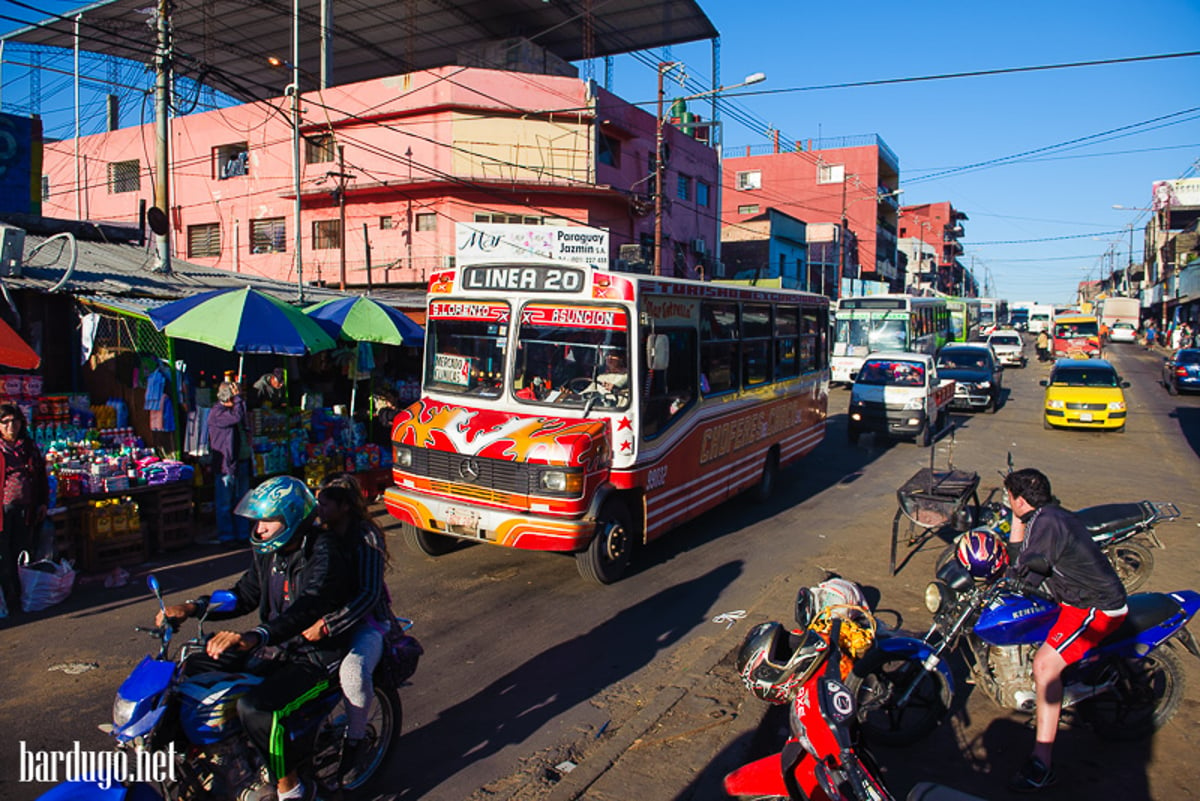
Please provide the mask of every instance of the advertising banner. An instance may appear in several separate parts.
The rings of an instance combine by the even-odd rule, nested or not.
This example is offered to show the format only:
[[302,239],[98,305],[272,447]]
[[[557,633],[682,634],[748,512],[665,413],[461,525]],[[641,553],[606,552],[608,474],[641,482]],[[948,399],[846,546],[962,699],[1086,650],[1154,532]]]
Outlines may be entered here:
[[40,193],[42,158],[41,124],[39,120],[8,114],[0,114],[0,212],[30,214],[40,214]]
[[550,259],[607,269],[609,262],[609,235],[607,231],[583,226],[561,226],[473,223],[458,222],[456,226],[455,266],[494,262]]

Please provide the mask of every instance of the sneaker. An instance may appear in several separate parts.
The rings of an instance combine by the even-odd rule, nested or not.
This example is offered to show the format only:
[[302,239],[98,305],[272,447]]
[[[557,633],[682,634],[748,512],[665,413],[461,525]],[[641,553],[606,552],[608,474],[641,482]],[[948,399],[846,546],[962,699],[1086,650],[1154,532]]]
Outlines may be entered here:
[[353,785],[361,778],[361,762],[368,749],[369,740],[366,736],[357,740],[343,739],[338,769],[338,777],[343,787]]
[[1008,784],[1008,788],[1015,792],[1029,793],[1052,787],[1056,782],[1057,778],[1052,768],[1046,766],[1039,758],[1031,756],[1022,767],[1012,778]]

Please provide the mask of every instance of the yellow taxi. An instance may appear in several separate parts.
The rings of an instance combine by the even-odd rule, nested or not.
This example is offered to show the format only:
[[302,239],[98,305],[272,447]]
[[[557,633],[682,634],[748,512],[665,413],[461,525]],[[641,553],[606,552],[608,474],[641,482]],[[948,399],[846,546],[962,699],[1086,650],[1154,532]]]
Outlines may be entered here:
[[1059,427],[1125,431],[1127,408],[1123,390],[1129,383],[1122,380],[1110,362],[1102,359],[1064,359],[1057,360],[1048,379],[1039,383],[1046,388],[1044,399],[1044,428],[1050,429]]

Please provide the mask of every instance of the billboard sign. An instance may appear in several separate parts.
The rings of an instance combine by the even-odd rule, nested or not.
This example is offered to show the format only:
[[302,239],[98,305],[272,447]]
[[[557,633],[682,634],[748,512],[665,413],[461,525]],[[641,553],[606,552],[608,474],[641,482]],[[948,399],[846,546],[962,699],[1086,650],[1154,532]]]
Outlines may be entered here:
[[1153,196],[1152,207],[1155,211],[1172,208],[1183,207],[1200,207],[1200,178],[1165,180],[1155,181],[1152,186],[1152,192]]
[[40,214],[40,199],[42,156],[41,123],[35,119],[8,114],[0,114],[0,212],[30,214]]
[[456,226],[456,241],[455,264],[459,266],[491,262],[552,259],[605,269],[609,266],[609,232],[585,226],[562,226],[474,223],[458,222]]

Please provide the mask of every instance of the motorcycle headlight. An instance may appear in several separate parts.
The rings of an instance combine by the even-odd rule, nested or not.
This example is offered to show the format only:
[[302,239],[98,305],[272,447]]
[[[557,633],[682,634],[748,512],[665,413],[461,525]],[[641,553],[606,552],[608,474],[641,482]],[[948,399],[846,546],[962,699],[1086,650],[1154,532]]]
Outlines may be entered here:
[[1124,401],[1114,401],[1108,403],[1107,408],[1111,411],[1121,411],[1126,409],[1126,405]]
[[395,465],[402,468],[411,468],[413,461],[413,454],[412,449],[408,447],[399,446],[394,448],[394,455],[393,457]]
[[939,582],[934,581],[927,585],[925,592],[925,604],[928,611],[932,614],[938,613],[942,608],[946,600],[946,588]]
[[117,728],[122,728],[128,725],[132,720],[133,715],[136,710],[137,706],[136,702],[125,699],[118,695],[114,701],[112,712],[112,722]]
[[1047,407],[1051,409],[1061,410],[1065,408],[1065,402],[1061,400],[1052,399],[1047,402]]

